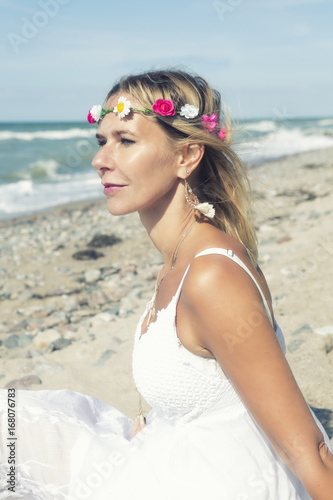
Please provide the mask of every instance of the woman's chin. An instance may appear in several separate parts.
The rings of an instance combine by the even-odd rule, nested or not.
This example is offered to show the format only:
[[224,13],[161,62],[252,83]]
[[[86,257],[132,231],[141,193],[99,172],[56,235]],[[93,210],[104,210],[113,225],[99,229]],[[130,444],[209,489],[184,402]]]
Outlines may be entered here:
[[110,214],[114,216],[120,216],[127,215],[133,213],[137,211],[137,209],[133,207],[127,207],[115,204],[112,200],[108,199],[107,203],[107,207]]

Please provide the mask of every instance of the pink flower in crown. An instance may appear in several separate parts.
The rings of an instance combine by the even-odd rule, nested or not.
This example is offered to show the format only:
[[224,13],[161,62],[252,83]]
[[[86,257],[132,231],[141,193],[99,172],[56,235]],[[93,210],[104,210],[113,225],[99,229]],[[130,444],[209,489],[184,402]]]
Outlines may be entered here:
[[219,139],[222,141],[224,141],[224,140],[226,136],[227,132],[225,128],[221,128],[218,134]]
[[176,114],[173,103],[171,100],[157,99],[155,104],[152,107],[153,111],[163,116],[173,116]]
[[203,114],[202,121],[203,125],[206,131],[210,133],[213,133],[218,126],[217,115],[214,113],[210,115],[212,116],[204,115]]

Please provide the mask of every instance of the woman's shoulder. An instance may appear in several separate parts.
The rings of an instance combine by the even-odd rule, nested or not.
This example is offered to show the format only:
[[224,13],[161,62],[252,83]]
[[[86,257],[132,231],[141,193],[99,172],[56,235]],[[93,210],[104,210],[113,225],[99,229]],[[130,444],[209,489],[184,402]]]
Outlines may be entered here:
[[216,244],[215,246],[205,245],[196,253],[195,257],[192,261],[183,284],[183,295],[194,298],[202,292],[209,293],[210,290],[221,293],[226,292],[230,287],[241,286],[243,281],[248,279],[248,275],[241,266],[237,263],[235,258],[230,258],[229,255],[235,256],[252,272],[253,268],[249,258],[245,249],[234,246],[223,247]]
[[[244,245],[232,237],[219,231],[197,246],[194,258],[191,263],[190,267],[183,284],[182,296],[184,301],[192,304],[194,307],[207,301],[219,299],[222,300],[228,296],[229,301],[233,296],[238,305],[241,297],[242,301],[253,300],[253,296],[259,296],[260,289],[273,314],[270,291],[264,276],[259,266],[254,266]],[[199,255],[204,251],[204,255]],[[244,265],[248,272],[244,269]]]
[[[252,263],[246,248],[240,241],[233,237],[214,227],[211,227],[195,246],[194,255],[189,271],[188,276],[192,280],[204,280],[221,273],[228,273],[236,269],[234,261],[239,259],[249,270],[251,273],[256,274],[257,270]],[[226,253],[236,258],[233,260],[224,255]],[[199,255],[204,252],[204,255]]]

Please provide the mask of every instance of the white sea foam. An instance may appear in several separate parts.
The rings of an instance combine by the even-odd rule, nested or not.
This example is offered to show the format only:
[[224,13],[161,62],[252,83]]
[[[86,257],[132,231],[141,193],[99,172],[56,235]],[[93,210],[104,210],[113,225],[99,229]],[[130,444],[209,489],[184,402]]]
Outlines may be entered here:
[[88,138],[92,137],[96,134],[96,130],[83,129],[77,128],[72,128],[67,130],[42,130],[31,132],[17,132],[9,130],[0,131],[0,140],[17,140],[30,141],[38,139],[51,140],[67,140],[75,138]]
[[41,179],[45,178],[56,179],[60,176],[56,173],[59,166],[58,162],[54,160],[50,159],[48,160],[39,160],[35,162],[29,164],[29,168],[31,177],[37,179]]
[[287,155],[309,151],[329,147],[333,147],[333,137],[317,134],[307,135],[299,129],[292,129],[290,130],[282,129],[267,135],[256,141],[249,142],[240,146],[239,150],[245,161],[257,162],[280,157]]
[[261,121],[256,123],[249,122],[246,126],[246,130],[251,131],[264,132],[268,132],[275,131],[277,127],[277,126],[274,121],[266,120]]
[[73,176],[70,181],[64,182],[40,183],[35,183],[30,180],[24,180],[14,183],[0,185],[0,219],[31,213],[56,206],[75,201],[95,199],[103,196],[102,187],[100,183],[100,179],[92,173]]
[[321,126],[329,126],[333,125],[333,118],[328,118],[330,119],[323,119],[318,121],[318,125]]

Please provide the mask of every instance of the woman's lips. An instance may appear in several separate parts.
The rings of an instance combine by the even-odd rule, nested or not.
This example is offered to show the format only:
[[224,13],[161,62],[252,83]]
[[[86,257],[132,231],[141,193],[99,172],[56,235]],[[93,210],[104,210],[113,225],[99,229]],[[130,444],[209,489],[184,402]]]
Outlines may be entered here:
[[124,187],[125,187],[125,185],[111,184],[107,183],[105,184],[104,185],[104,194],[109,194],[114,192]]

